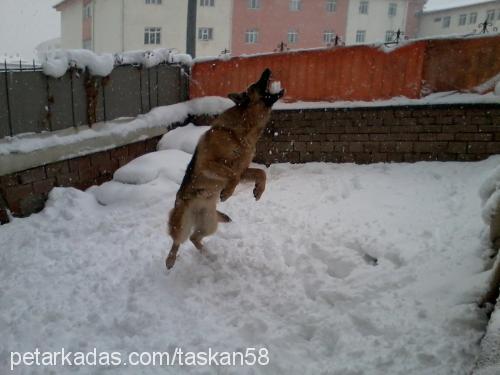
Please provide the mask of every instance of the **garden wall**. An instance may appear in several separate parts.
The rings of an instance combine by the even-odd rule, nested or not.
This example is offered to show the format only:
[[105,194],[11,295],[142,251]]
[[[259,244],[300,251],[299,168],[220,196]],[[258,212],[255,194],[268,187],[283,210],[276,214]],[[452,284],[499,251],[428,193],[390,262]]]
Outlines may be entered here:
[[411,162],[431,160],[448,161],[474,161],[484,159],[491,155],[500,153],[500,105],[492,104],[467,104],[455,105],[430,105],[364,108],[329,108],[273,111],[271,122],[258,145],[255,160],[260,163],[269,164],[279,162],[301,163],[314,161],[367,163],[380,162]]
[[[118,168],[132,160],[146,153],[156,151],[157,144],[161,136],[157,136],[143,141],[133,143],[116,148],[41,166],[12,174],[0,176],[0,222],[4,223],[9,221],[2,207],[7,207],[15,216],[26,216],[32,213],[40,211],[43,207],[50,191],[54,187],[73,187],[84,190],[93,185],[101,184],[112,179],[113,174]],[[2,205],[2,196],[4,200]]]

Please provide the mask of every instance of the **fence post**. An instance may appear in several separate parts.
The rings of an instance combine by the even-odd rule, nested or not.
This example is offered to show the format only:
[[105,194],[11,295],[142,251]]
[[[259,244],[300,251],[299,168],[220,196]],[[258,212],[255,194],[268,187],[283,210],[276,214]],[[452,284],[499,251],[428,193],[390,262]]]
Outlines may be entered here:
[[13,136],[12,119],[10,103],[9,86],[8,81],[8,77],[7,62],[8,61],[4,60],[4,64],[5,82],[6,95],[7,107],[9,129],[9,131],[10,136]]
[[156,77],[156,106],[159,106],[159,76],[158,72],[159,66],[158,64],[155,69]]
[[69,73],[70,75],[70,79],[71,97],[72,117],[73,127],[76,127],[75,111],[74,94],[74,90],[73,73],[73,69],[70,69]]
[[139,74],[139,85],[140,89],[139,96],[140,102],[141,114],[144,114],[143,101],[143,92],[142,73],[142,66],[140,66],[137,70]]
[[151,68],[147,68],[148,76],[148,94],[149,108],[149,112],[151,109],[151,85],[150,72]]

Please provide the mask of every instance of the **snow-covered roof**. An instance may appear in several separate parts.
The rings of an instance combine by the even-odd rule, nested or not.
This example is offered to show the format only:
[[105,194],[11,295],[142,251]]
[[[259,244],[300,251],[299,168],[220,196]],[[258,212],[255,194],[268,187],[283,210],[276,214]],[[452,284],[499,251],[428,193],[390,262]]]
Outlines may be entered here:
[[423,12],[434,12],[438,11],[471,6],[486,3],[498,2],[498,0],[428,0],[424,7]]

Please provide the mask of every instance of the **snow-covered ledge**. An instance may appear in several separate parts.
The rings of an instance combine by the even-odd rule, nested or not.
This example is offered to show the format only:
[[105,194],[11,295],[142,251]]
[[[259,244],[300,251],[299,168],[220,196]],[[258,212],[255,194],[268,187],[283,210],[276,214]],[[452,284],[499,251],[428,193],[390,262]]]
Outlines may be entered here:
[[145,115],[141,115],[136,118],[126,118],[95,124],[91,128],[85,126],[38,134],[26,134],[0,139],[0,176],[75,157],[102,151],[165,134],[173,124],[185,122],[189,116],[206,115],[215,115],[234,105],[230,100],[218,97],[206,97],[172,105],[155,108]]

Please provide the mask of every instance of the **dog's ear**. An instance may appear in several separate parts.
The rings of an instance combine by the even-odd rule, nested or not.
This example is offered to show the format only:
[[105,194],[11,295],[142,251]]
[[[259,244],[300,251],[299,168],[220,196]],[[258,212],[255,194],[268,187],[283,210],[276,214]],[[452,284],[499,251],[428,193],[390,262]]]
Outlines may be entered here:
[[241,92],[243,93],[230,93],[228,96],[228,98],[232,100],[237,106],[246,106],[249,104],[250,100],[250,98],[246,92]]

